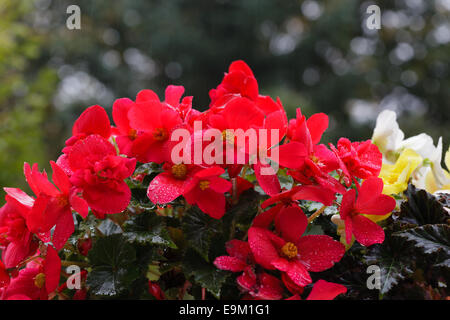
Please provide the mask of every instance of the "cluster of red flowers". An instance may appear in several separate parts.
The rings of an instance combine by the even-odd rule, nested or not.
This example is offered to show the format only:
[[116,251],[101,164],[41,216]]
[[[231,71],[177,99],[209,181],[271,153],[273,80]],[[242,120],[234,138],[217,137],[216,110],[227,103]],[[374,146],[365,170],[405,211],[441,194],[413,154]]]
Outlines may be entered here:
[[[183,97],[183,86],[167,86],[164,102],[151,90],[141,90],[134,101],[124,97],[115,101],[112,112],[115,126],[111,126],[107,113],[101,106],[93,106],[85,110],[74,124],[72,134],[56,163],[51,161],[53,184],[49,180],[46,173],[39,171],[37,164],[24,166],[25,177],[35,196],[29,196],[20,189],[6,188],[6,203],[0,210],[0,246],[2,253],[0,264],[0,297],[4,299],[42,299],[51,298],[59,283],[61,264],[58,254],[74,231],[73,211],[85,218],[91,213],[101,220],[108,214],[123,212],[130,203],[131,192],[124,180],[133,175],[137,162],[162,164],[163,171],[149,183],[147,196],[155,204],[166,204],[182,196],[188,204],[194,205],[213,218],[220,219],[243,191],[256,186],[244,178],[252,169],[260,187],[269,197],[260,207],[265,210],[256,216],[248,233],[248,241],[232,240],[226,245],[229,256],[218,257],[215,262],[218,268],[242,273],[236,281],[249,299],[282,299],[283,286],[292,293],[292,299],[299,299],[304,287],[312,282],[309,272],[320,272],[333,266],[345,253],[344,245],[325,235],[304,235],[309,221],[297,200],[317,201],[326,206],[337,204],[337,195],[341,193],[340,216],[345,224],[345,240],[350,243],[353,237],[364,246],[384,241],[384,231],[369,218],[374,215],[386,215],[395,208],[395,199],[381,194],[384,182],[378,178],[383,156],[370,141],[352,142],[342,137],[335,146],[320,144],[321,136],[328,126],[328,117],[321,112],[307,119],[298,108],[296,118],[288,121],[280,100],[261,95],[253,71],[242,61],[234,61],[220,84],[210,91],[211,102],[207,111],[200,112],[192,108],[192,97]],[[219,129],[225,151],[232,148],[235,153],[226,152],[214,155],[216,159],[242,156],[247,163],[224,161],[217,163],[198,162],[178,163],[173,161],[172,154],[178,142],[171,139],[176,129],[186,129],[192,137],[186,142],[188,149],[201,139],[201,153],[209,148],[203,142],[210,129]],[[228,134],[228,130],[279,130],[278,139],[258,143],[256,148],[248,148],[251,138],[241,141]],[[341,285],[318,280],[307,299],[331,299],[347,290]],[[275,159],[284,171],[293,178],[294,186],[289,190],[282,190],[276,170],[269,174],[261,172]],[[201,122],[201,129],[197,131],[194,122]]]

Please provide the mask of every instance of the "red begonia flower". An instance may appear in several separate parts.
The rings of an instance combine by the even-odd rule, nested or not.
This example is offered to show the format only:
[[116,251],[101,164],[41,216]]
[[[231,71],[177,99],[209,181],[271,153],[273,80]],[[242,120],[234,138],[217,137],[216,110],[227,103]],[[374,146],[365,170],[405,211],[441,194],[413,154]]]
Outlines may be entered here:
[[369,246],[376,243],[382,243],[385,237],[383,229],[364,215],[385,215],[391,212],[395,208],[396,204],[395,199],[389,196],[382,194],[383,186],[383,182],[381,178],[373,177],[364,181],[358,191],[358,195],[356,199],[356,190],[351,189],[344,194],[340,208],[340,217],[345,223],[345,228],[346,242],[350,243],[354,234],[356,240],[361,244],[365,246]]
[[330,144],[330,147],[336,155],[341,169],[345,175],[347,185],[350,185],[353,176],[362,179],[366,179],[372,177],[378,177],[381,169],[382,161],[382,155],[377,146],[375,145],[369,140],[362,142],[352,142],[346,138],[342,138],[338,140],[337,148]]
[[7,194],[5,198],[7,202],[0,210],[0,246],[2,250],[2,258],[3,262],[7,268],[13,268],[28,256],[32,254],[36,251],[38,243],[33,238],[33,234],[27,229],[26,219],[30,212],[34,202],[34,199],[30,197],[25,193],[19,189],[8,188],[4,188]]
[[114,122],[117,126],[112,130],[112,134],[116,136],[116,142],[121,154],[123,154],[129,157],[133,157],[132,150],[134,141],[135,141],[138,135],[137,130],[131,127],[130,122],[128,115],[129,111],[135,106],[135,103],[131,100],[127,98],[116,99],[113,105],[113,109],[112,113]]
[[338,180],[329,175],[330,172],[339,168],[338,160],[333,152],[328,150],[326,146],[319,144],[321,136],[328,126],[328,117],[324,114],[315,114],[307,120],[305,116],[301,114],[301,110],[297,108],[297,118],[290,121],[287,137],[291,141],[278,147],[279,159],[280,165],[289,169],[288,174],[298,181],[305,185],[318,185],[327,189],[340,193],[345,192],[345,189]]
[[307,226],[307,218],[299,207],[291,206],[283,209],[276,217],[275,222],[276,230],[279,236],[266,229],[255,227],[250,228],[248,234],[248,241],[253,254],[257,263],[267,269],[277,269],[285,273],[297,286],[304,286],[312,282],[308,271],[317,272],[323,271],[333,266],[335,262],[339,261],[345,252],[344,246],[330,237],[325,235],[312,235],[302,236]]
[[282,282],[277,278],[265,272],[256,272],[252,269],[249,268],[244,271],[242,275],[237,278],[237,282],[243,290],[241,291],[247,292],[250,297],[252,297],[248,299],[261,300],[278,300],[282,298],[283,291]]
[[38,234],[46,233],[54,226],[56,225],[52,238],[52,242],[57,249],[61,249],[74,230],[74,223],[72,213],[72,208],[85,218],[88,213],[88,206],[86,201],[77,195],[77,188],[73,188],[67,175],[55,162],[51,161],[53,172],[52,178],[55,185],[48,181],[45,171],[40,173],[37,164],[33,165],[32,169],[27,162],[24,167],[24,172],[28,183],[36,196],[32,209],[27,217],[27,225],[31,232]]
[[[182,121],[187,121],[197,112],[192,107],[192,97],[184,97],[180,103],[180,99],[184,92],[184,87],[171,85],[166,88],[165,97],[165,101],[161,102],[156,94],[151,90],[143,90],[139,92],[136,98],[136,103],[127,98],[118,99],[114,102],[113,109],[113,118],[117,127],[113,129],[120,152],[130,157],[135,157],[142,162],[147,162],[152,159],[156,162],[162,162],[161,159],[156,159],[157,155],[151,155],[149,149],[155,150],[155,148],[170,149],[170,132]],[[155,115],[155,110],[159,110],[157,115],[160,119],[155,119],[147,125],[136,119],[140,117],[142,113],[148,112],[147,117],[153,118]],[[172,121],[164,125],[162,124],[168,120]],[[153,111],[155,105],[159,106]],[[178,113],[178,117],[175,117],[175,113]]]
[[95,105],[86,109],[75,122],[72,129],[72,136],[87,136],[93,134],[97,134],[107,139],[108,139],[111,133],[111,128],[109,118],[105,110],[101,106]]
[[44,259],[38,259],[27,264],[26,268],[20,270],[18,276],[12,279],[11,280],[9,285],[5,290],[3,298],[6,299],[21,299],[25,296],[32,300],[47,300],[50,293],[56,290],[58,286],[60,277],[61,263],[60,259],[54,247],[48,246],[46,251],[47,251]]
[[116,155],[116,151],[113,145],[103,138],[97,135],[91,135],[86,138],[77,142],[72,149],[68,156],[68,162],[71,172],[70,182],[81,191],[83,199],[86,200],[90,208],[98,212],[105,214],[119,213],[126,209],[131,199],[131,192],[124,180],[133,174],[136,164],[136,159],[130,159],[122,157]]
[[244,61],[238,60],[231,63],[228,74],[226,73],[220,85],[215,89],[211,89],[209,93],[211,100],[210,107],[219,107],[225,103],[235,95],[238,95],[254,100],[258,97],[258,85],[251,69]]
[[195,173],[192,179],[187,183],[186,188],[183,192],[183,195],[187,202],[192,205],[196,205],[205,213],[216,219],[220,219],[225,213],[226,200],[225,199],[224,193],[229,191],[233,185],[229,181],[218,177],[226,171],[223,168],[216,166],[201,170]]
[[196,205],[204,212],[214,218],[218,219],[222,217],[225,212],[225,198],[224,193],[230,190],[232,185],[228,180],[218,177],[225,172],[223,168],[216,166],[204,169],[198,166],[181,164],[164,164],[165,171],[154,178],[150,184],[147,191],[147,195],[152,202],[158,204],[164,204],[173,201],[182,194],[190,205]]
[[135,155],[140,162],[153,162],[160,163],[171,160],[171,150],[177,143],[170,140],[173,130],[182,127],[185,119],[189,116],[192,111],[191,98],[187,96],[180,104],[179,101],[184,92],[184,88],[179,86],[169,86],[166,90],[166,102],[161,102],[153,91],[149,90],[144,90],[138,93],[135,104],[129,110],[127,116],[129,120],[129,126],[138,133],[132,145],[131,150],[132,154]]
[[156,176],[150,183],[147,191],[147,195],[151,202],[158,204],[165,204],[174,200],[183,194],[187,188],[188,184],[193,177],[195,173],[201,169],[200,167],[193,165],[164,163],[163,167],[164,171]]
[[234,272],[243,272],[237,279],[237,282],[243,292],[248,293],[252,299],[281,299],[283,291],[280,280],[264,272],[255,272],[255,262],[248,243],[240,240],[232,240],[226,243],[226,249],[229,256],[221,256],[216,258],[214,262],[217,268]]
[[254,266],[255,262],[253,257],[249,246],[247,242],[239,240],[234,239],[227,242],[226,245],[226,250],[229,256],[220,256],[215,259],[214,264],[217,268],[234,272],[240,272],[245,270],[249,266]]

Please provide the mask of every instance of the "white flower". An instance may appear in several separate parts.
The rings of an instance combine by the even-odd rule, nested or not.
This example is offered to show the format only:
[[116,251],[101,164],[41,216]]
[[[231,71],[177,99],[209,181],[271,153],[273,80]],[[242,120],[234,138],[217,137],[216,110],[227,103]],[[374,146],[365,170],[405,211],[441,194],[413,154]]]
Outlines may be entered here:
[[[406,139],[400,143],[399,148],[400,150],[407,149],[411,149],[418,153],[422,158],[426,159],[430,159],[430,155],[436,155],[438,149],[434,146],[432,137],[424,133]],[[440,156],[439,159],[440,162]]]
[[372,139],[373,143],[377,145],[380,151],[386,158],[395,163],[395,154],[400,147],[400,145],[404,138],[404,132],[400,129],[396,119],[396,113],[390,110],[383,110],[378,116],[376,121],[376,125],[373,134]]

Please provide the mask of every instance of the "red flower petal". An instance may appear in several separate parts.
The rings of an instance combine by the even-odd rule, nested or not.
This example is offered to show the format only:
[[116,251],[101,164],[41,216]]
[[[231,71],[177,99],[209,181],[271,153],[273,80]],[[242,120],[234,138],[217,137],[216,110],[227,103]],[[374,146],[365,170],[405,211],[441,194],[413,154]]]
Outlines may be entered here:
[[30,252],[30,244],[32,237],[31,233],[27,232],[24,237],[23,241],[13,242],[9,243],[6,249],[2,253],[2,259],[7,269],[8,268],[14,268],[23,260],[28,256],[35,252]]
[[27,182],[30,186],[37,197],[40,193],[44,193],[50,196],[56,196],[60,193],[55,186],[49,181],[47,176],[45,172],[39,172],[38,165],[35,163],[31,169],[28,163],[25,163],[24,168],[24,172]]
[[328,124],[329,120],[327,115],[323,113],[316,113],[318,114],[313,114],[306,122],[308,128],[310,133],[312,142],[313,144],[317,144],[319,143],[323,133],[328,128]]
[[183,86],[180,86],[170,85],[166,88],[165,93],[165,102],[167,103],[173,107],[177,107],[179,104],[181,98],[184,93],[185,90]]
[[281,281],[277,278],[264,272],[259,275],[259,281],[260,283],[257,294],[251,294],[261,299],[268,300],[278,300],[282,298],[283,290],[281,283]]
[[357,212],[364,214],[375,215],[384,215],[389,213],[395,209],[396,203],[395,199],[389,196],[381,194],[383,189],[383,180],[377,177],[373,177],[364,181],[359,191],[358,196],[355,207]]
[[115,188],[113,189],[107,187],[102,185],[97,185],[87,186],[84,188],[83,197],[87,202],[92,209],[102,213],[109,214],[120,213],[126,209],[131,199],[131,192],[127,184],[123,181],[117,181]]
[[[161,115],[165,109],[169,109],[167,106],[156,100],[148,100],[144,102],[136,103],[134,108],[129,111],[128,116],[130,120],[130,124],[132,128],[143,131],[152,133],[155,129],[159,127],[163,127],[163,124],[161,120]],[[175,112],[175,109],[170,111]]]
[[340,294],[344,294],[347,292],[347,288],[344,285],[328,282],[324,280],[318,280],[314,285],[312,290],[306,300],[332,300]]
[[345,220],[348,217],[352,210],[353,210],[356,196],[356,190],[352,189],[348,190],[343,196],[340,207],[340,214],[341,218]]
[[257,284],[257,280],[256,275],[251,267],[247,267],[242,274],[236,279],[239,286],[243,288],[248,291],[252,290]]
[[301,167],[304,163],[304,158],[309,154],[304,144],[295,141],[273,148],[278,151],[278,157],[271,156],[270,158],[284,167],[294,169]]
[[71,187],[72,186],[67,175],[54,161],[50,161],[51,166],[53,171],[52,179],[53,181],[59,189],[64,195],[68,195]]
[[262,127],[264,120],[264,113],[258,109],[254,102],[246,98],[235,98],[229,102],[223,112],[223,115],[228,125],[228,129],[243,129],[244,131],[250,128]]
[[147,89],[139,91],[136,97],[136,103],[144,102],[150,100],[155,100],[159,102],[160,101],[158,96],[154,91]]
[[284,259],[278,259],[280,260],[274,261],[273,265],[278,269],[285,272],[288,277],[298,286],[303,287],[307,285],[312,282],[311,278],[307,269],[301,262],[297,261],[288,261]]
[[337,262],[341,259],[345,252],[345,247],[341,243],[326,235],[309,235],[301,238],[297,243],[298,252],[300,259],[311,272],[320,272],[332,267]]
[[226,250],[229,255],[237,258],[244,261],[248,259],[251,255],[251,253],[249,245],[247,242],[235,239],[231,240],[226,243]]
[[74,189],[71,194],[69,200],[71,207],[79,214],[84,218],[86,218],[89,212],[89,208],[87,202],[83,199],[77,195],[77,191],[78,190]]
[[45,284],[47,293],[53,292],[58,286],[60,278],[61,266],[61,261],[56,250],[52,247],[48,245],[46,257],[44,263]]
[[149,186],[147,191],[147,195],[151,202],[158,204],[164,204],[170,202],[174,200],[181,195],[184,191],[186,181],[173,178],[171,174],[163,172],[154,178],[151,182]]
[[308,223],[306,215],[303,212],[298,206],[294,205],[285,208],[281,210],[276,217],[275,220],[276,229],[286,241],[292,242],[294,243],[298,241],[303,234],[306,229]]
[[295,190],[297,190],[293,196],[292,194],[292,200],[306,200],[319,202],[327,206],[331,206],[335,198],[335,192],[329,189],[323,187],[315,186],[300,186]]
[[52,242],[56,249],[57,250],[62,249],[67,241],[74,231],[74,222],[71,210],[68,210],[59,216],[53,235]]
[[[277,176],[273,169],[268,164],[264,164],[261,162],[256,162],[253,166],[256,178],[260,186],[266,194],[270,195],[270,196],[278,194],[281,190],[281,186]],[[264,168],[266,174],[262,174],[261,170],[263,169]],[[272,172],[272,174],[267,174],[268,172]]]
[[248,242],[256,262],[260,264],[265,268],[271,270],[276,269],[272,264],[272,262],[280,258],[279,257],[278,253],[268,234],[270,231],[256,227],[251,227],[248,232]]
[[347,244],[350,244],[352,240],[353,234],[353,224],[352,219],[350,216],[344,219],[345,223],[344,221],[345,225],[345,240]]
[[218,268],[222,270],[226,270],[230,271],[235,272],[243,271],[247,265],[245,262],[237,258],[228,256],[219,256],[221,257],[217,257],[214,261],[214,265]]
[[276,216],[284,206],[283,204],[279,204],[259,214],[255,217],[252,223],[252,226],[257,227],[264,228],[268,228],[275,218]]
[[122,135],[129,135],[131,127],[129,121],[128,115],[129,111],[134,106],[134,102],[127,98],[116,99],[113,105],[113,109],[112,113],[114,122]]
[[62,206],[57,198],[50,197],[42,193],[35,201],[32,209],[26,219],[27,226],[31,232],[36,233],[43,233],[48,231],[55,225],[58,218],[64,211],[68,209],[68,206]]
[[183,195],[189,204],[195,204],[205,213],[216,219],[220,219],[225,213],[225,195],[216,192],[210,188],[205,190],[201,190],[197,187],[186,193],[183,193]]
[[376,223],[365,217],[360,215],[358,215],[352,218],[353,230],[353,234],[355,235],[355,239],[361,244],[365,246],[369,246],[376,243],[383,243],[385,236],[383,229],[378,225]]
[[72,131],[72,135],[75,136],[79,134],[91,135],[92,134],[97,134],[105,138],[109,138],[111,132],[111,128],[109,118],[105,110],[101,106],[95,105],[86,109],[75,122]]
[[90,135],[84,139],[77,142],[75,144],[72,148],[68,156],[68,161],[71,169],[74,171],[78,169],[86,169],[91,167],[95,162],[103,159],[109,155],[115,155],[116,151],[113,145],[99,135]]

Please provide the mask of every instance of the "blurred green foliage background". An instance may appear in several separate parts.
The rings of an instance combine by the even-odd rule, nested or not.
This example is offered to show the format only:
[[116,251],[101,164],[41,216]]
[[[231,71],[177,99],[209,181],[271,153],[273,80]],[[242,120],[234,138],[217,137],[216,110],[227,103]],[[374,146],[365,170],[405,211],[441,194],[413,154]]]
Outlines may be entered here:
[[[377,114],[382,110],[388,108],[396,111],[406,136],[427,132],[436,140],[441,135],[444,139],[444,148],[448,148],[450,108],[450,0],[396,0],[391,1],[323,0],[118,0],[114,1],[82,0],[1,0],[0,5],[0,186],[24,186],[22,171],[23,162],[38,162],[42,168],[48,167],[48,160],[57,158],[70,132],[73,121],[88,106],[98,104],[110,111],[114,99],[121,97],[134,98],[138,90],[151,88],[162,96],[167,84],[183,84],[187,95],[194,95],[194,106],[203,111],[209,104],[208,91],[219,83],[230,62],[241,58],[251,66],[259,82],[261,93],[280,97],[291,118],[298,106],[308,116],[316,112],[327,112],[332,120],[325,139],[334,143],[341,135],[357,140],[370,138]],[[371,3],[381,6],[382,30],[366,30],[367,8]],[[81,30],[69,30],[66,26],[67,6],[77,4],[81,10]]]

